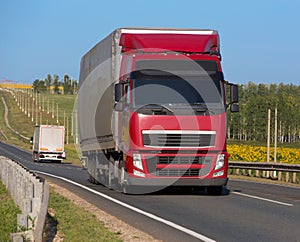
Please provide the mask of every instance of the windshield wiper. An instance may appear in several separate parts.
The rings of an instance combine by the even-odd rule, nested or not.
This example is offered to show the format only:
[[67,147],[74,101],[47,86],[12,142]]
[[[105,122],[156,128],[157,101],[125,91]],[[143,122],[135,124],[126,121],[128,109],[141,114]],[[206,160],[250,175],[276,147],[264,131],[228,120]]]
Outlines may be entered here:
[[208,108],[206,104],[204,103],[200,103],[194,102],[196,103],[192,103],[190,104],[195,111],[196,112],[207,112],[211,114],[215,114],[215,112]]
[[151,109],[153,111],[157,110],[159,111],[163,111],[164,109],[173,114],[174,113],[173,110],[172,110],[168,107],[162,104],[150,103],[150,104],[141,105],[141,106],[137,108],[139,109]]

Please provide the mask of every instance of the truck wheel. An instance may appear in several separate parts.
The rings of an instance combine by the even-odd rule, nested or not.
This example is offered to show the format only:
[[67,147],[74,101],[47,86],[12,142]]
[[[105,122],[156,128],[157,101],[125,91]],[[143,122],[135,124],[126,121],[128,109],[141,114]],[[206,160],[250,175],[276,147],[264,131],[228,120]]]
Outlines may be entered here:
[[210,195],[221,195],[222,193],[223,186],[208,186],[207,189],[207,193]]

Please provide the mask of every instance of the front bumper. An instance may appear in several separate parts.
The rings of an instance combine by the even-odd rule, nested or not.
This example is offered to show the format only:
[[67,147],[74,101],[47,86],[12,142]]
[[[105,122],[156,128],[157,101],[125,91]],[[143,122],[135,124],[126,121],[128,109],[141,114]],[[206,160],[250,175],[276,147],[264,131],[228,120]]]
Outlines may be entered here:
[[139,178],[127,177],[127,183],[128,185],[139,186],[158,186],[162,187],[175,186],[226,186],[227,182],[228,182],[228,178],[207,178],[203,179],[195,178],[157,178],[153,179],[149,178]]

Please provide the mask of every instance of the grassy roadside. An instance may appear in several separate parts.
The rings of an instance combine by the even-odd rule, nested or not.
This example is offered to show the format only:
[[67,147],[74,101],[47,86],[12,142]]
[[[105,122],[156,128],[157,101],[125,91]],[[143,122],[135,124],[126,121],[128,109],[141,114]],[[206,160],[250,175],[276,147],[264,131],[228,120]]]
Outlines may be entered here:
[[[104,227],[104,225],[90,212],[80,207],[75,205],[69,200],[51,190],[49,205],[49,211],[54,212],[53,216],[49,215],[52,222],[52,229],[57,229],[60,236],[65,241],[122,241],[118,236]],[[27,140],[23,139],[9,130],[6,125],[4,119],[4,107],[1,98],[4,97],[9,110],[8,118],[11,126],[15,130],[27,137],[32,137],[35,124],[30,118],[22,112],[11,94],[7,92],[0,91],[0,129],[9,140],[5,140],[4,137],[0,137],[1,141],[20,147],[31,152],[31,145]],[[21,212],[16,208],[12,199],[8,199],[9,195],[1,185],[0,188],[0,241],[9,241],[10,233],[16,232],[17,228],[17,214]],[[70,117],[73,110],[73,104],[76,96],[64,95],[55,95],[45,94],[44,99],[49,98],[49,103],[59,103],[60,106],[63,107],[64,113]],[[70,135],[70,143],[65,146],[67,157],[66,162],[70,162],[77,165],[81,164],[79,160],[78,155]],[[47,115],[47,107],[45,106],[45,110],[43,120],[51,124],[56,124],[56,116],[53,120],[51,114]],[[62,115],[60,115],[60,126],[63,122]]]
[[86,241],[92,242],[105,241],[122,241],[118,236],[118,234],[109,231],[104,227],[103,223],[99,222],[95,215],[80,207],[72,203],[71,201],[57,193],[51,188],[49,205],[50,209],[49,222],[56,225],[58,230],[58,234],[52,233],[48,233],[48,239],[52,240],[55,234],[58,238],[63,238],[63,241],[77,242]]
[[17,219],[17,214],[21,212],[17,206],[15,205],[13,200],[4,186],[0,180],[0,233],[0,241],[10,241],[10,233],[13,233],[18,232]]
[[[71,132],[72,126],[71,115],[73,111],[74,102],[76,97],[75,95],[68,95],[48,94],[44,93],[40,98],[41,102],[41,110],[38,112],[42,113],[42,119],[43,124],[49,124],[56,125],[58,120],[60,125],[66,124],[68,117],[68,138],[69,144],[66,144],[65,147],[67,158],[65,162],[71,163],[77,165],[81,165],[75,146],[73,143],[74,140]],[[30,152],[32,151],[32,146],[28,140],[23,139],[9,130],[5,124],[4,117],[4,107],[1,98],[4,97],[7,106],[9,110],[8,118],[9,122],[13,129],[17,131],[21,134],[27,137],[32,137],[36,120],[35,115],[32,123],[32,115],[30,111],[31,118],[29,117],[18,107],[16,102],[12,95],[8,92],[0,91],[0,127],[3,132],[7,136],[8,140],[4,140],[4,138],[0,137],[1,140],[8,143],[22,148]],[[51,110],[48,115],[48,104],[50,105],[49,109],[53,110],[53,103],[54,105],[54,118],[52,118]],[[58,119],[57,116],[57,106],[59,107],[58,112]],[[38,115],[38,122],[40,122],[40,115]],[[42,112],[42,107],[45,110]]]
[[[49,205],[51,213],[49,216],[48,220],[52,227],[47,232],[47,237],[45,237],[46,241],[53,241],[55,235],[64,241],[76,242],[87,241],[91,242],[106,241],[123,241],[119,238],[119,234],[111,232],[105,228],[103,224],[96,218],[96,216],[74,204],[71,201],[55,192],[51,188]],[[13,200],[10,196],[4,185],[0,182],[0,241],[10,241],[10,234],[13,233],[18,232],[17,218],[17,214],[22,213],[16,205],[15,205]],[[60,232],[57,233],[56,229]]]

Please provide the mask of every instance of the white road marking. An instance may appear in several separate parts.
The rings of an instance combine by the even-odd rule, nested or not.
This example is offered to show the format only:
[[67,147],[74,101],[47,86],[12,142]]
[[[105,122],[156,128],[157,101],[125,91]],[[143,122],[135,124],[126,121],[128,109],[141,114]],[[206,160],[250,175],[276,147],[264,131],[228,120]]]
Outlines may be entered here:
[[184,227],[167,220],[150,213],[144,211],[140,209],[125,203],[109,196],[105,194],[94,190],[83,185],[68,179],[47,173],[39,171],[32,171],[34,172],[59,179],[67,182],[82,188],[93,193],[113,202],[124,207],[143,215],[160,222],[165,224],[171,227],[181,231],[189,235],[199,239],[205,242],[213,242],[216,241],[196,232]]
[[292,204],[286,203],[278,201],[265,198],[251,195],[246,194],[238,192],[233,191],[232,193],[231,191],[231,193],[242,196],[249,197],[251,198],[265,201],[278,204],[286,206],[295,206]]

